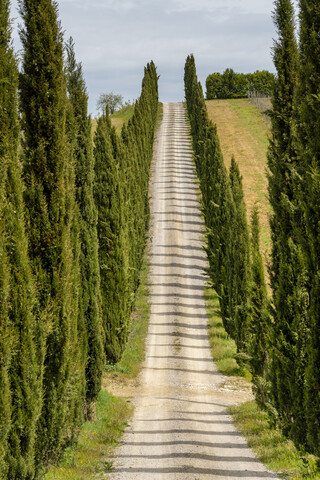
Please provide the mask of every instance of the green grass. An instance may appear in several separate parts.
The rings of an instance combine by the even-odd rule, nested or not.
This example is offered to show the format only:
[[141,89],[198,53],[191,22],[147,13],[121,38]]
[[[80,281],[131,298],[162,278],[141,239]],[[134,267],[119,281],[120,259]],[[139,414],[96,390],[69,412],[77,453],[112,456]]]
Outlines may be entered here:
[[208,317],[208,331],[212,357],[217,366],[218,370],[223,374],[227,376],[236,376],[243,377],[250,381],[251,375],[247,369],[238,365],[235,359],[235,356],[237,351],[235,342],[227,333],[224,328],[219,307],[219,302],[217,294],[212,288],[208,286],[205,291],[205,295]]
[[[116,112],[112,115],[110,117],[112,125],[115,127],[117,133],[120,135],[123,124],[128,123],[128,121],[132,118],[134,111],[134,105],[126,105],[118,111]],[[92,122],[92,134],[94,135],[95,132],[97,127],[97,119],[93,117]]]
[[134,105],[126,105],[112,115],[110,116],[112,125],[115,127],[117,133],[120,134],[121,132],[122,126],[127,123],[132,118],[134,111]]
[[149,297],[148,278],[149,268],[147,262],[147,257],[145,257],[143,263],[141,271],[140,282],[136,295],[136,299],[135,303],[136,307],[135,311],[132,316],[131,332],[124,352],[120,361],[116,364],[107,366],[107,370],[115,377],[119,379],[131,379],[136,378],[141,369],[141,365],[145,358],[145,343],[148,330],[150,311]]
[[78,443],[76,448],[69,448],[66,452],[63,460],[59,466],[51,468],[49,472],[44,476],[44,480],[96,480],[104,478],[104,473],[112,468],[112,463],[106,458],[110,452],[110,448],[115,446],[120,438],[128,421],[131,416],[133,407],[124,399],[114,397],[105,391],[101,391],[96,406],[96,421],[85,423],[80,434]]
[[276,429],[270,425],[267,413],[259,410],[255,402],[251,401],[239,406],[234,406],[229,409],[233,417],[236,428],[247,440],[249,446],[253,449],[259,460],[265,464],[270,469],[278,473],[281,478],[292,480],[300,480],[304,479],[315,480],[320,480],[320,468],[317,468],[317,459],[313,456],[297,450],[293,443],[285,438],[278,429]]

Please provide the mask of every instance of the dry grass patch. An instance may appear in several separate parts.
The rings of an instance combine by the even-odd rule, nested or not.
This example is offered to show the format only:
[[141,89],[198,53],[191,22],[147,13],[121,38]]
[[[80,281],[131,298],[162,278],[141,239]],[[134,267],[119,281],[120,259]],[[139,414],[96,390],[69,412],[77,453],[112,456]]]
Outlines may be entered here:
[[266,264],[271,247],[271,241],[269,223],[270,206],[268,199],[268,185],[266,173],[267,163],[266,157],[268,145],[268,140],[270,132],[270,126],[264,115],[248,99],[233,99],[231,100],[212,100],[206,102],[208,113],[210,118],[217,126],[220,142],[226,165],[229,169],[232,154],[234,155],[237,162],[238,162],[243,179],[244,192],[248,216],[249,217],[255,203],[258,202],[260,209],[261,237],[262,246],[265,262]]

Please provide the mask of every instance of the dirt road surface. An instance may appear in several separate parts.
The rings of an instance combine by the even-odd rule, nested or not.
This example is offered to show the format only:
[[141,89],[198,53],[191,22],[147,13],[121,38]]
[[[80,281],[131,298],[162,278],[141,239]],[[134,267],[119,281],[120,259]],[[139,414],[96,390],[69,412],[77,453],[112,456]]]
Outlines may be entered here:
[[114,472],[106,478],[118,480],[161,480],[248,479],[253,480],[278,478],[258,462],[244,440],[236,431],[226,410],[228,406],[240,399],[223,386],[225,379],[217,370],[211,358],[207,333],[207,319],[204,298],[206,256],[203,250],[203,227],[198,200],[198,191],[184,109],[182,103],[165,103],[162,123],[157,137],[151,184],[152,204],[151,251],[150,255],[151,315],[147,342],[146,359],[140,379],[139,395],[134,399],[135,409],[134,416],[115,454]]

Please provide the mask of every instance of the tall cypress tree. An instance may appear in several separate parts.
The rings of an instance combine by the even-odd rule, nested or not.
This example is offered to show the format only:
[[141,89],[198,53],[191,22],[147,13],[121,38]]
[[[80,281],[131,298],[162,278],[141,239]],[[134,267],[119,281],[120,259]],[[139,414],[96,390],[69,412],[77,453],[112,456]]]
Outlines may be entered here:
[[250,355],[250,362],[254,385],[253,389],[255,394],[256,400],[261,407],[265,409],[269,408],[269,388],[267,378],[268,360],[270,345],[271,321],[269,311],[269,303],[264,273],[264,269],[262,257],[260,250],[260,231],[258,207],[255,204],[251,216],[251,264],[252,278],[250,304],[249,342],[248,351]]
[[95,157],[95,172],[96,178],[94,188],[95,201],[98,207],[98,224],[99,254],[102,302],[103,324],[106,339],[105,344],[107,361],[115,363],[120,359],[128,335],[128,288],[125,255],[124,232],[123,228],[122,195],[119,173],[119,167],[115,158],[111,135],[111,123],[107,113],[99,118],[96,132],[94,153]]
[[299,64],[294,25],[294,10],[291,0],[277,0],[275,4],[274,21],[278,31],[278,38],[274,46],[274,61],[277,71],[277,78],[274,84],[272,122],[272,136],[268,152],[269,180],[269,195],[273,213],[271,218],[272,250],[271,281],[273,292],[274,313],[273,334],[273,346],[270,376],[272,383],[272,402],[278,413],[281,425],[285,433],[297,440],[303,441],[305,420],[303,402],[305,357],[307,294],[307,272],[301,245],[301,236],[300,231],[304,222],[298,197],[299,185],[297,173],[300,161],[297,156],[295,141],[295,99]]
[[68,96],[71,104],[74,129],[75,143],[74,148],[76,184],[76,197],[80,212],[80,229],[81,251],[80,257],[81,283],[79,317],[83,317],[83,321],[86,329],[85,348],[84,355],[86,359],[86,400],[85,415],[90,418],[93,412],[93,403],[96,399],[101,387],[102,374],[105,361],[104,348],[104,336],[102,324],[100,282],[97,227],[97,208],[94,201],[93,193],[94,177],[94,164],[91,119],[88,115],[88,97],[82,71],[82,65],[76,62],[73,42],[71,38],[66,46],[67,54],[67,63],[66,68]]
[[[10,59],[12,59],[12,53],[9,49],[10,40],[9,25],[9,0],[0,4],[0,53],[1,57],[0,68],[0,179],[0,286],[0,478],[6,478],[8,471],[8,463],[5,461],[8,453],[8,444],[7,442],[11,424],[12,406],[9,371],[13,349],[13,344],[14,340],[9,318],[10,274],[10,267],[9,260],[7,256],[7,227],[5,219],[5,213],[8,208],[8,199],[6,189],[7,180],[8,160],[6,150],[7,136],[11,129],[8,131],[10,116],[8,116],[4,108],[6,96],[11,84],[12,78],[8,77],[8,66],[10,72]],[[13,94],[15,99],[16,93]]]
[[[320,141],[319,137],[320,117],[319,101],[320,97],[320,45],[319,41],[320,23],[320,12],[319,3],[315,0],[300,0],[300,84],[298,94],[298,155],[301,163],[298,170],[300,174],[300,203],[303,214],[304,224],[296,225],[299,233],[304,255],[304,262],[308,269],[309,285],[308,310],[307,323],[304,327],[302,340],[307,339],[307,348],[301,352],[306,356],[306,374],[304,386],[304,407],[306,422],[306,433],[303,425],[298,424],[299,431],[295,438],[302,443],[307,443],[308,448],[320,456],[320,312],[320,230],[319,226],[320,210]],[[300,371],[300,377],[305,373]]]
[[[35,294],[28,254],[27,236],[25,232],[24,205],[22,196],[24,188],[21,177],[21,171],[18,159],[19,126],[17,104],[18,78],[17,63],[10,44],[9,1],[3,1],[0,7],[0,164],[1,171],[0,204],[1,265],[0,282],[0,334],[1,364],[0,369],[1,395],[0,422],[1,426],[0,471],[7,473],[1,478],[24,479],[33,477],[34,471],[36,428],[42,405],[42,356],[41,343],[42,333],[35,317]],[[2,469],[4,457],[7,465]],[[12,392],[10,399],[9,385]]]
[[238,165],[232,156],[229,176],[231,189],[234,205],[234,215],[232,219],[232,235],[229,240],[232,246],[232,254],[229,263],[231,275],[230,282],[229,306],[230,318],[235,328],[235,337],[238,353],[244,352],[248,351],[249,325],[250,292],[251,280],[250,241],[246,210],[243,191],[242,180]]
[[42,462],[56,459],[65,445],[73,439],[78,425],[83,387],[82,383],[84,366],[81,362],[80,346],[83,342],[78,337],[78,306],[79,288],[78,279],[76,219],[74,173],[65,129],[67,100],[65,78],[63,68],[63,38],[58,18],[57,3],[50,0],[20,0],[20,10],[25,26],[21,34],[24,50],[23,67],[20,86],[24,136],[24,172],[26,183],[25,199],[28,210],[28,229],[30,241],[30,252],[39,294],[39,314],[41,323],[46,325],[47,334],[44,380],[44,404],[38,427],[37,456],[37,467],[41,467]]

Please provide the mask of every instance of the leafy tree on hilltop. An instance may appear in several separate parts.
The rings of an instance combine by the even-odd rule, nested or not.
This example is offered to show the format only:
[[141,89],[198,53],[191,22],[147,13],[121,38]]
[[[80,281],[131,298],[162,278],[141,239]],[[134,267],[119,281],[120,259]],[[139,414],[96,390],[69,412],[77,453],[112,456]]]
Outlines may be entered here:
[[115,94],[112,92],[108,93],[101,93],[97,101],[97,109],[103,113],[105,113],[107,106],[111,115],[112,114],[123,105],[123,96],[119,94]]

